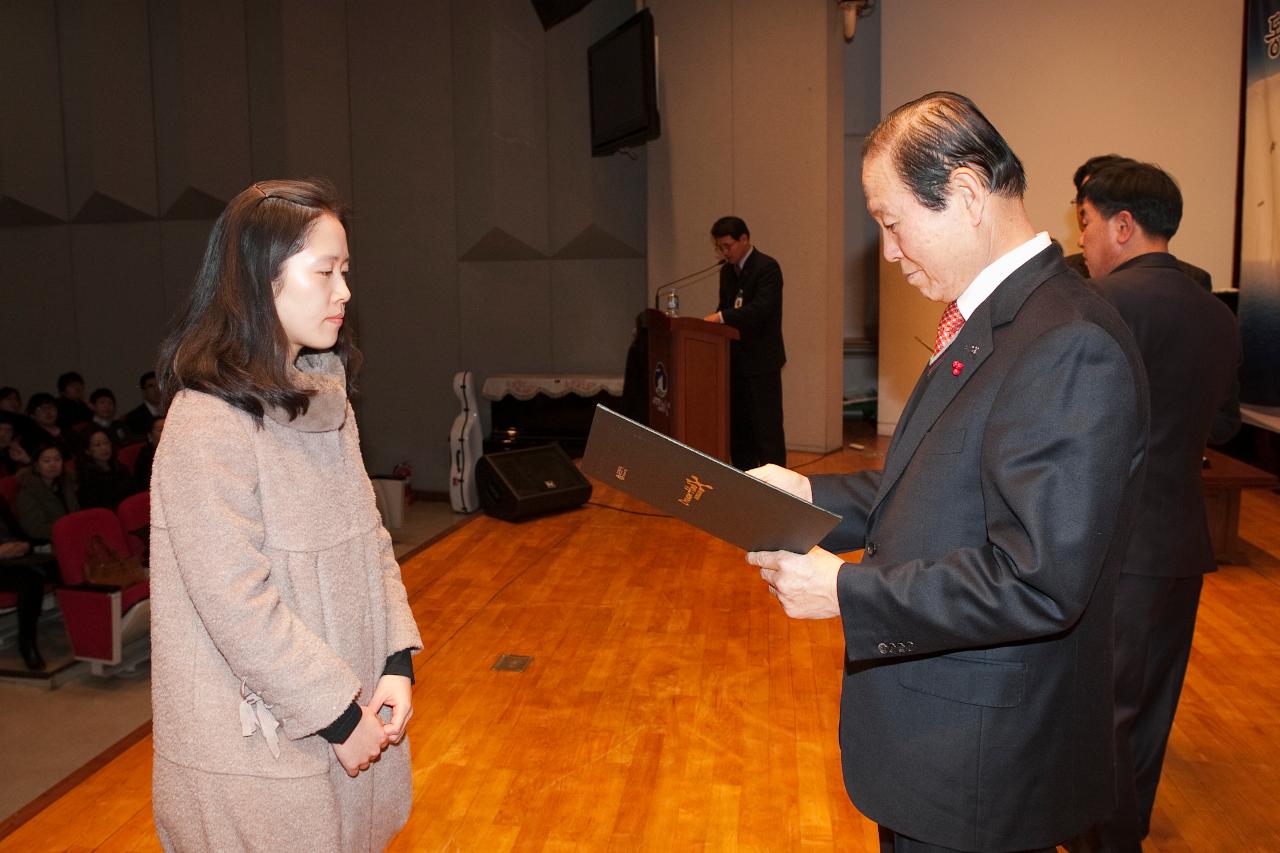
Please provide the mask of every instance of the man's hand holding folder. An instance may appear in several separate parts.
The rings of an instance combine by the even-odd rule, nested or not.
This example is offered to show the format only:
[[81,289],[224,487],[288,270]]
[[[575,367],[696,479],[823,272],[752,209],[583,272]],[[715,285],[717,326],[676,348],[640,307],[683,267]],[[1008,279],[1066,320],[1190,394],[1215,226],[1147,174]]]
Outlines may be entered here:
[[[747,562],[760,567],[760,574],[789,617],[804,619],[820,619],[840,616],[837,592],[837,574],[844,561],[834,554],[816,546],[804,555],[783,551],[760,551],[747,553]],[[812,502],[812,489],[808,477],[773,463],[747,471],[750,475],[808,502]]]

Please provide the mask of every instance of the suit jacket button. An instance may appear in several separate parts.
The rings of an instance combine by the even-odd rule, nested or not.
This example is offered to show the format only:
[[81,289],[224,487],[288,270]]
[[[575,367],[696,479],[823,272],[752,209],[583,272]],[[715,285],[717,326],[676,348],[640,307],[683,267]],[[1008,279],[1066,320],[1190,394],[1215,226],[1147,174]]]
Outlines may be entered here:
[[873,557],[878,549],[874,542],[867,542],[864,549],[864,556],[869,557]]
[[888,654],[890,650],[888,644],[881,642],[883,643],[879,643],[877,647],[880,654]]

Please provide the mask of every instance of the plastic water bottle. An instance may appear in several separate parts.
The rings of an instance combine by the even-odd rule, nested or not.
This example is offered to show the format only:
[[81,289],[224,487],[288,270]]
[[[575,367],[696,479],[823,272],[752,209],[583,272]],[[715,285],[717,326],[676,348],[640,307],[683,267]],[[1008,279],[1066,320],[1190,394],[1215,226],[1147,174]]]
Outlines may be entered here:
[[673,288],[668,292],[665,312],[667,316],[674,317],[678,317],[679,301],[678,292]]

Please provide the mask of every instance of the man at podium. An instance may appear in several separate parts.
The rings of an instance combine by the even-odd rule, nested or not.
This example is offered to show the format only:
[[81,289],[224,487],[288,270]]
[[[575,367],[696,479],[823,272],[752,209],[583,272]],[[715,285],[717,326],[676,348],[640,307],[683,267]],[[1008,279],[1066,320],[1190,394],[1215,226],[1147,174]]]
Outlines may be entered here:
[[730,458],[735,467],[745,470],[770,463],[785,466],[785,442],[783,422],[781,370],[786,360],[781,328],[783,278],[779,264],[775,259],[753,248],[746,222],[737,216],[726,216],[716,220],[711,229],[716,251],[724,261],[720,271],[719,300],[716,312],[703,318],[709,322],[722,323],[738,329],[741,339],[730,344]]

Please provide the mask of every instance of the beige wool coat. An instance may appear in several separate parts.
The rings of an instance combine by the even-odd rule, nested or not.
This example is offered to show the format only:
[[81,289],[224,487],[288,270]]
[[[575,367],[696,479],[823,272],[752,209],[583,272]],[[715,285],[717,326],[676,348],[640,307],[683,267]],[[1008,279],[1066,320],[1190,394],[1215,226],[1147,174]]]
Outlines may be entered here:
[[259,426],[250,415],[211,395],[185,390],[175,397],[156,456],[151,485],[152,692],[155,763],[153,796],[157,826],[166,848],[180,850],[381,850],[407,818],[411,797],[408,741],[388,748],[380,761],[354,779],[346,777],[329,743],[315,733],[334,722],[354,699],[367,703],[390,653],[422,647],[388,534],[382,525],[362,459],[341,363],[333,354],[304,355],[293,374],[296,385],[316,389],[308,411],[291,422],[282,411],[269,409]]

